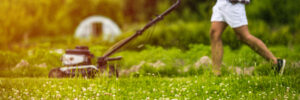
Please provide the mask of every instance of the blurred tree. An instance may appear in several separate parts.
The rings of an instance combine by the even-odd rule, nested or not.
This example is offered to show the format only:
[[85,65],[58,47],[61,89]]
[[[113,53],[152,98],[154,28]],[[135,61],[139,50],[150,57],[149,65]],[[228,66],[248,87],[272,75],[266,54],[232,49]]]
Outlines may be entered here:
[[129,22],[135,22],[146,21],[150,19],[155,13],[156,15],[156,10],[157,0],[125,0],[124,16],[125,15],[126,15]]

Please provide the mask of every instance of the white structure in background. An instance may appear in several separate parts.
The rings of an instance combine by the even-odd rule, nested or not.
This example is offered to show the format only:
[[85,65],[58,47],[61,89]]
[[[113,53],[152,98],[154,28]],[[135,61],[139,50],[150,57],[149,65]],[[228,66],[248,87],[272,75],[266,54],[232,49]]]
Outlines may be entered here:
[[103,38],[103,40],[107,41],[112,42],[116,39],[115,38],[121,34],[121,31],[117,24],[113,22],[113,21],[108,18],[101,16],[92,16],[85,19],[85,20],[81,22],[79,26],[77,27],[75,35],[76,38],[85,39],[91,39],[89,38],[93,36],[93,24],[98,23],[98,24],[102,24],[102,30],[101,34]]

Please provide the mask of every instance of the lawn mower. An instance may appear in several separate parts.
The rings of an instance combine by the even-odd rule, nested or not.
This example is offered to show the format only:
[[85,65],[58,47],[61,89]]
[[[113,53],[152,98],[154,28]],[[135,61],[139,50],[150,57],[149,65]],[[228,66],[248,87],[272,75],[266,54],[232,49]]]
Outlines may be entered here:
[[49,76],[51,78],[55,78],[74,77],[85,77],[90,78],[94,77],[97,73],[107,71],[110,75],[114,75],[118,78],[118,71],[115,65],[109,65],[108,62],[113,61],[121,60],[123,58],[121,57],[117,57],[113,58],[109,57],[122,47],[134,39],[141,35],[149,28],[158,22],[162,20],[163,20],[164,16],[168,15],[171,12],[177,7],[179,6],[181,0],[177,0],[177,2],[164,12],[156,17],[156,18],[152,20],[141,29],[131,36],[119,42],[110,50],[101,57],[97,57],[97,65],[92,65],[91,61],[94,57],[94,55],[90,53],[89,48],[85,46],[78,46],[74,49],[70,49],[66,50],[64,55],[63,55],[61,60],[62,60],[63,67],[55,68],[51,70],[50,69]]

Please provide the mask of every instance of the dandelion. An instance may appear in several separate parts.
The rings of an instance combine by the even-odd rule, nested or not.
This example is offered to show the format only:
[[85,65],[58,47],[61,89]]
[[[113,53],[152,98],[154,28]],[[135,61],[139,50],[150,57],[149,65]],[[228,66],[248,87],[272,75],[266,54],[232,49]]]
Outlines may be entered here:
[[201,86],[202,89],[206,88],[204,87],[206,86]]
[[249,91],[249,94],[253,93],[251,92],[253,91]]

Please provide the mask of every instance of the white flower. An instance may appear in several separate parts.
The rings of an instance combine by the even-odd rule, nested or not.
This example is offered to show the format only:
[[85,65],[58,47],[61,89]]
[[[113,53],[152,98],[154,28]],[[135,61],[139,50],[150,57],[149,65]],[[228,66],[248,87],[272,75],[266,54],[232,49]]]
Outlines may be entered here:
[[92,87],[96,86],[96,84],[91,84],[88,86]]
[[88,90],[91,91],[92,91],[92,87],[88,87]]
[[187,88],[182,88],[182,91],[185,91],[186,89]]
[[57,93],[56,98],[61,98],[61,96],[62,95],[58,94]]
[[86,91],[86,88],[82,87],[82,90],[85,91]]

